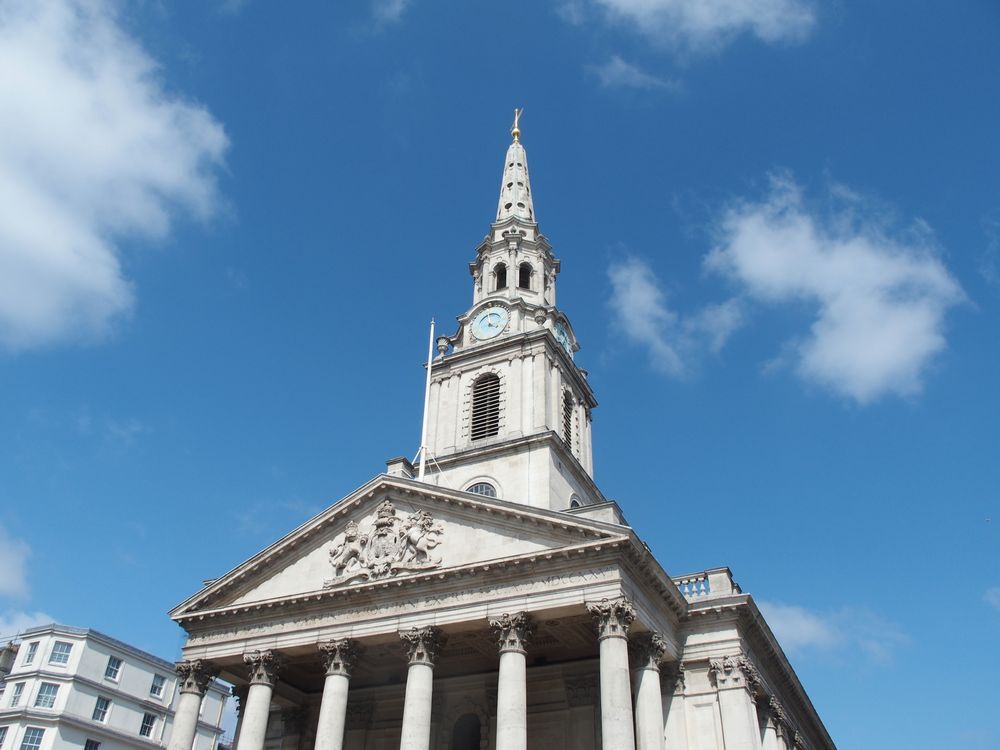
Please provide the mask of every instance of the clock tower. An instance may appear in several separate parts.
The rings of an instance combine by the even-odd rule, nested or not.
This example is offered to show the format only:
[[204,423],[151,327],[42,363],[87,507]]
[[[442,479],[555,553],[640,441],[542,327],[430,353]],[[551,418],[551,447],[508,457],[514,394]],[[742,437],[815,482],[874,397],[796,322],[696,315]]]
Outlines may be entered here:
[[591,414],[597,404],[585,371],[575,364],[574,355],[580,348],[567,316],[556,305],[556,280],[561,265],[537,224],[526,154],[520,139],[520,111],[516,111],[504,165],[496,217],[469,266],[473,281],[472,306],[460,317],[456,334],[437,338],[438,355],[433,362],[428,419],[427,482],[553,510],[568,510],[606,502],[593,481]]

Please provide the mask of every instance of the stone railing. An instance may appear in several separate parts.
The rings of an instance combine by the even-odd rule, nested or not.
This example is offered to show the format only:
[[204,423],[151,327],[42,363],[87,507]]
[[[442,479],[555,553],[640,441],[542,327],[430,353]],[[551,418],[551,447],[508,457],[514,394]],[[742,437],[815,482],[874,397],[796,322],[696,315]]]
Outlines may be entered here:
[[671,577],[673,581],[687,601],[697,601],[710,596],[723,596],[741,592],[739,585],[733,580],[731,572],[728,568],[717,568],[691,574]]

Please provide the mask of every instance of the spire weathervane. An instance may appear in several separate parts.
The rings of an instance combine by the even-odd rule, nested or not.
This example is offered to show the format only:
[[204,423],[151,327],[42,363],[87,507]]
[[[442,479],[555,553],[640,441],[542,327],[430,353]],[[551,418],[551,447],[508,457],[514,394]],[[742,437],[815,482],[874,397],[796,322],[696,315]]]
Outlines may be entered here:
[[519,141],[520,130],[519,127],[519,120],[523,113],[524,109],[514,107],[514,122],[511,130],[511,134],[515,142]]

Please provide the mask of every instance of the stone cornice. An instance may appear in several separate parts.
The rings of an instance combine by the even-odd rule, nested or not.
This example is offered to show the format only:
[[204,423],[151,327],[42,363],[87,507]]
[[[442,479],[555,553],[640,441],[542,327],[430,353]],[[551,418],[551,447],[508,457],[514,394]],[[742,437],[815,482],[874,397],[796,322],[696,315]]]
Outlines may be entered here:
[[[269,567],[314,538],[318,534],[342,523],[343,518],[363,504],[376,503],[387,497],[403,502],[426,500],[443,503],[454,508],[484,513],[486,517],[503,518],[564,532],[577,533],[584,539],[606,538],[630,532],[628,528],[507,501],[476,496],[404,478],[379,475],[368,483],[213,582],[172,610],[169,616],[180,622],[205,613],[240,608],[240,606],[217,608],[206,607],[196,613],[191,610],[196,606],[208,604],[212,598],[246,585],[251,578],[261,574]],[[295,601],[311,599],[322,592],[309,592],[289,599]],[[420,580],[424,575],[405,576],[406,580]],[[471,566],[463,566],[452,570],[463,570]],[[274,599],[264,603],[273,606]]]

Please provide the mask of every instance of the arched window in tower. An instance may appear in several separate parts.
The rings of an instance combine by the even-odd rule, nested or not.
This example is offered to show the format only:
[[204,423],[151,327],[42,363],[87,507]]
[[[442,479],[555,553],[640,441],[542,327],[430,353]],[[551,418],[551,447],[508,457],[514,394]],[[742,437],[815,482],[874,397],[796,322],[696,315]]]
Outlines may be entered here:
[[488,497],[495,498],[497,497],[497,492],[495,486],[488,482],[482,481],[478,481],[468,487],[465,491],[472,493]]
[[507,289],[507,268],[505,264],[500,264],[495,267],[494,276],[495,274],[495,290]]
[[499,429],[500,407],[500,379],[495,373],[488,373],[479,377],[472,386],[471,432],[471,440],[477,440],[498,435]]
[[519,266],[518,273],[518,287],[522,289],[530,289],[531,287],[532,266],[528,263],[523,263]]
[[563,436],[567,445],[572,449],[573,441],[572,442],[573,432],[573,411],[575,404],[571,391],[565,390],[563,400]]

